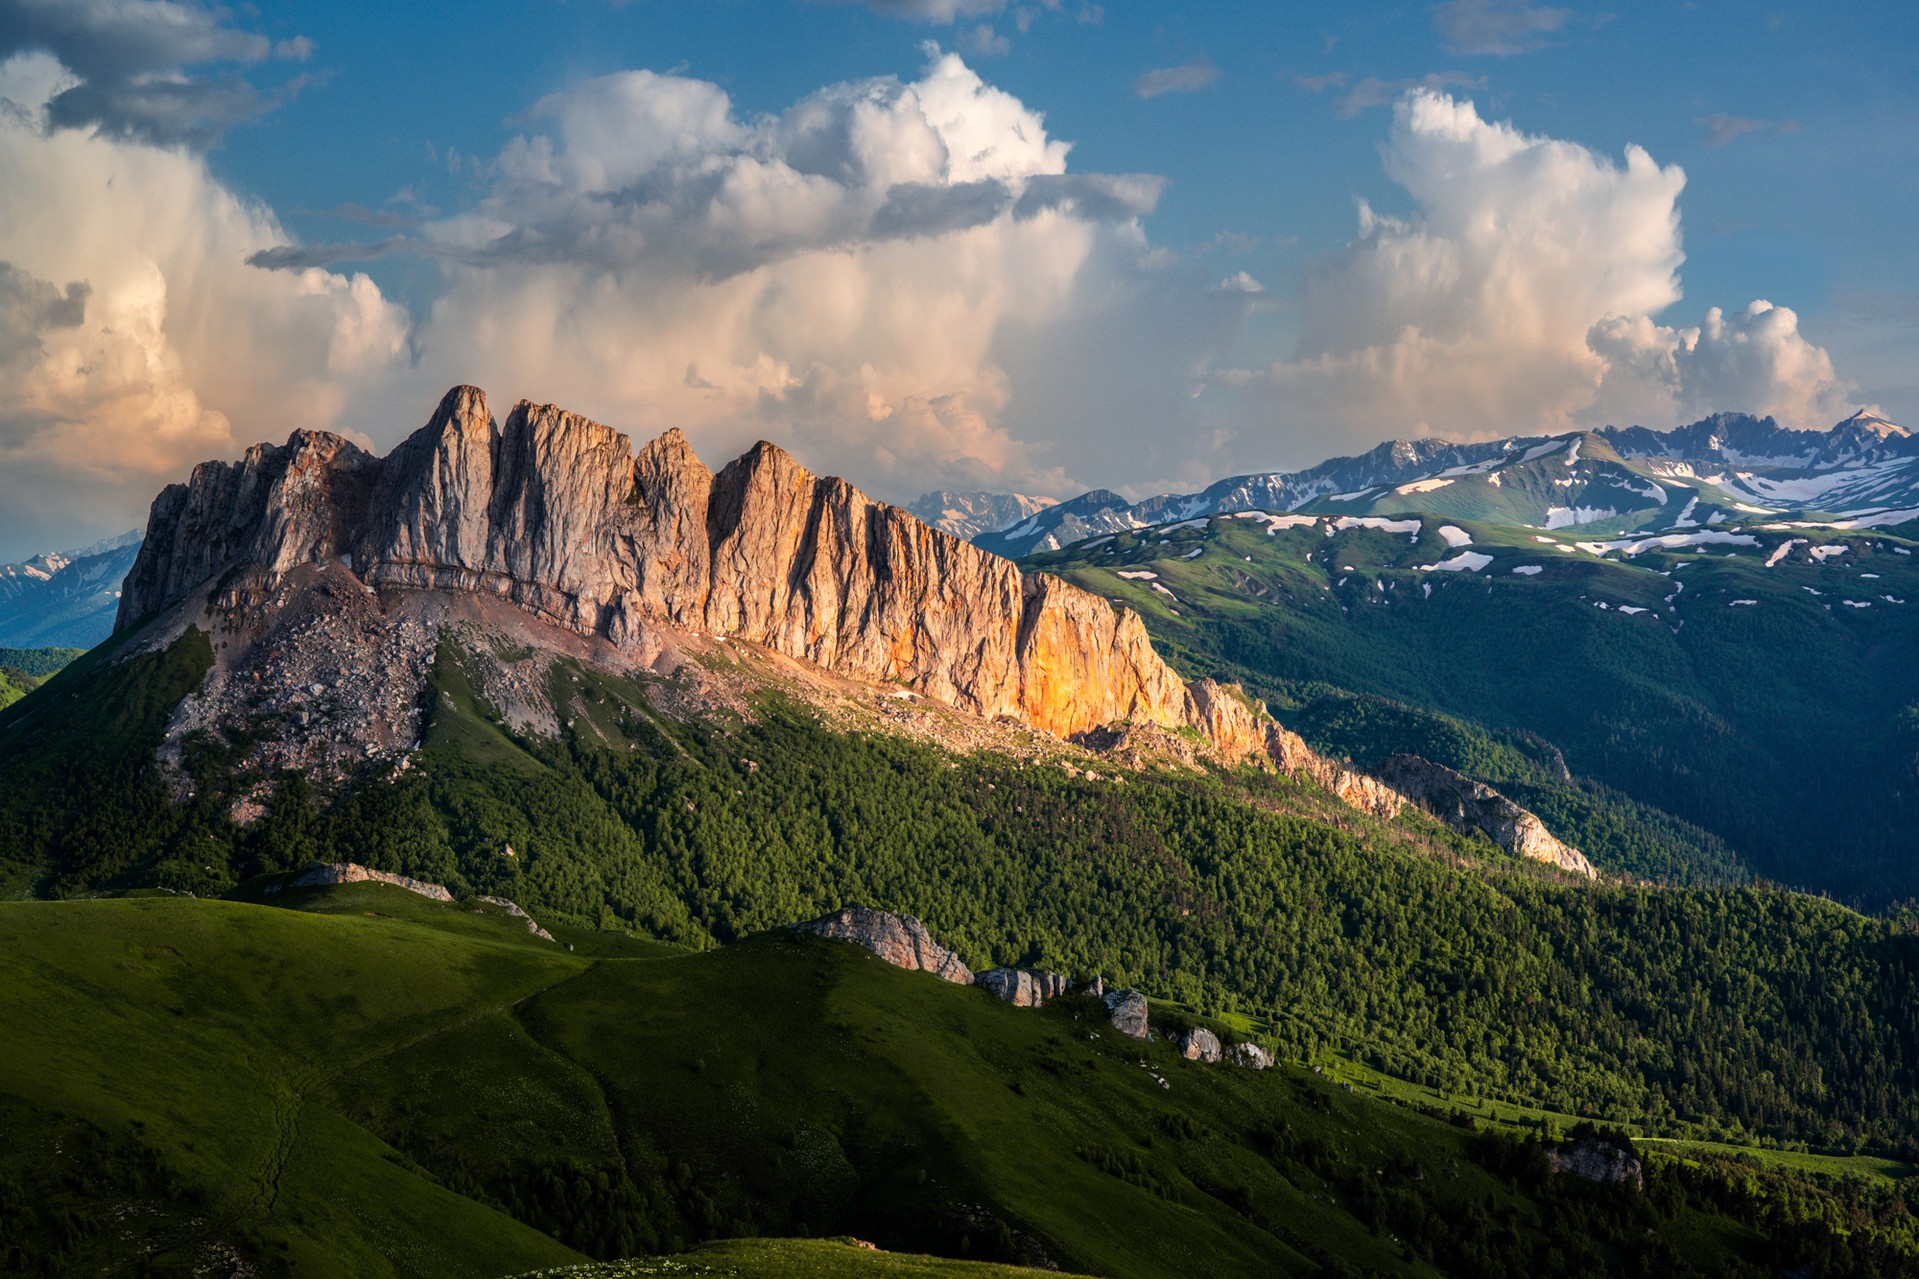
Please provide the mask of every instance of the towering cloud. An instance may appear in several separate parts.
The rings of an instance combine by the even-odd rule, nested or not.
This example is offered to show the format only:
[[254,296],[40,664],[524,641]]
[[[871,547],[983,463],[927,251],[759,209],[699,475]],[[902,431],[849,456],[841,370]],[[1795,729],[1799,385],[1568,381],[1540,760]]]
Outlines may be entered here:
[[1046,463],[1003,420],[1012,392],[998,345],[1009,328],[1044,329],[1067,309],[1102,243],[1138,243],[1134,222],[1160,195],[1155,177],[1067,172],[1068,144],[1050,137],[1040,114],[985,82],[957,56],[933,51],[919,79],[880,78],[828,86],[773,116],[744,120],[715,84],[639,71],[587,81],[534,106],[535,130],[510,143],[494,163],[495,185],[472,212],[433,224],[417,246],[445,262],[449,284],[420,333],[428,381],[488,380],[527,389],[642,433],[679,425],[723,452],[769,436],[818,466],[889,486],[1047,484]]
[[84,130],[50,128],[46,105],[70,79],[51,58],[35,53],[0,64],[0,261],[0,449],[0,506],[7,508],[9,536],[32,548],[43,537],[69,537],[78,525],[127,522],[160,482],[194,459],[234,450],[233,419],[246,421],[248,434],[333,425],[349,393],[387,374],[404,347],[405,319],[368,279],[315,269],[277,275],[248,268],[245,257],[285,238],[269,212],[237,199],[214,179],[198,156]]
[[1825,354],[1798,334],[1793,313],[1761,302],[1730,320],[1715,308],[1698,329],[1674,330],[1651,318],[1679,300],[1681,171],[1631,146],[1618,164],[1576,144],[1524,134],[1510,125],[1481,120],[1471,103],[1426,90],[1402,98],[1383,155],[1386,173],[1411,196],[1413,212],[1394,217],[1360,205],[1359,234],[1341,253],[1315,264],[1304,285],[1299,356],[1257,373],[1227,373],[1222,381],[1252,396],[1251,405],[1288,422],[1342,423],[1356,445],[1390,432],[1426,430],[1463,437],[1622,420],[1670,423],[1677,414],[1721,408],[1772,410],[1797,425],[1829,425],[1845,397]]

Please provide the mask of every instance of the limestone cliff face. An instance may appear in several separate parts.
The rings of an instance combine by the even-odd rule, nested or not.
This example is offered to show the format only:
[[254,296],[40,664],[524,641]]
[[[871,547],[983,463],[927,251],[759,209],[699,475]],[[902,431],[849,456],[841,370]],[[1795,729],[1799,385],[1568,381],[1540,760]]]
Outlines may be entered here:
[[579,632],[625,644],[661,624],[748,641],[860,680],[893,682],[985,717],[1008,715],[1064,738],[1124,719],[1199,730],[1232,758],[1264,753],[1260,728],[1246,705],[1210,682],[1189,688],[1155,653],[1139,616],[1053,577],[1021,574],[1012,563],[931,528],[902,510],[874,502],[841,479],[816,477],[781,450],[764,442],[714,475],[674,430],[635,451],[625,435],[573,414],[523,402],[497,425],[479,389],[450,390],[426,426],[381,460],[332,435],[299,432],[285,447],[257,446],[238,464],[207,463],[156,500],[146,546],[126,584],[118,625],[129,626],[238,566],[271,579],[298,564],[342,555],[370,585],[494,593]]
[[382,460],[327,433],[296,432],[285,446],[255,445],[239,463],[206,463],[156,499],[145,542],[124,587],[117,627],[126,628],[216,582],[215,607],[260,598],[294,568],[343,558],[368,586],[494,594],[574,631],[628,646],[659,626],[743,640],[865,682],[893,683],[984,717],[1006,716],[1067,739],[1120,722],[1196,732],[1228,759],[1255,758],[1310,777],[1353,807],[1390,818],[1412,802],[1460,828],[1478,828],[1512,851],[1592,876],[1586,860],[1499,793],[1420,759],[1398,758],[1377,778],[1319,757],[1301,739],[1256,712],[1241,693],[1206,679],[1187,684],[1159,658],[1138,615],[1048,574],[1022,575],[1014,564],[867,497],[841,479],[817,477],[765,442],[714,474],[675,429],[635,450],[627,436],[571,413],[522,401],[500,425],[475,387],[450,390],[427,424]]
[[324,560],[343,554],[365,513],[379,462],[350,442],[327,433],[298,431],[285,446],[255,445],[236,463],[210,462],[197,465],[186,484],[168,486],[153,504],[146,539],[123,586],[116,631],[235,566],[251,566],[276,575],[299,564]]

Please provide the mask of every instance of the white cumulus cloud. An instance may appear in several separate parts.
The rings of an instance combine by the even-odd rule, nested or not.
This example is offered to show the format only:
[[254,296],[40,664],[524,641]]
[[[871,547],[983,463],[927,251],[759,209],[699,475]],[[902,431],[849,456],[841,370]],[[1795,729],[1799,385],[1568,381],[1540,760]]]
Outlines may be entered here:
[[407,320],[367,278],[318,270],[269,274],[244,265],[246,255],[285,239],[270,213],[227,192],[197,155],[82,130],[47,128],[46,95],[64,79],[48,55],[33,53],[0,65],[0,254],[11,289],[0,287],[0,434],[0,496],[10,539],[31,539],[38,529],[104,528],[143,508],[159,483],[190,463],[298,427],[334,424],[349,396],[385,377],[403,354]]
[[1385,171],[1411,197],[1412,211],[1396,217],[1360,204],[1358,235],[1343,251],[1314,265],[1304,281],[1298,356],[1260,371],[1226,372],[1218,380],[1248,395],[1247,421],[1338,427],[1356,447],[1388,433],[1432,433],[1462,438],[1632,420],[1670,426],[1675,416],[1718,409],[1762,408],[1804,425],[1831,425],[1827,411],[1845,398],[1825,354],[1798,334],[1793,312],[1759,303],[1733,319],[1714,310],[1699,329],[1671,330],[1652,319],[1681,299],[1679,199],[1685,174],[1630,145],[1616,162],[1577,144],[1523,133],[1511,125],[1483,120],[1469,101],[1417,90],[1401,99],[1383,155]]
[[1091,261],[1102,271],[1131,253],[1096,253],[1103,243],[1135,245],[1134,221],[1159,198],[1156,177],[1067,172],[1068,143],[1050,137],[1040,114],[982,79],[958,56],[933,50],[919,79],[879,78],[828,86],[775,115],[742,119],[717,85],[637,71],[585,82],[534,106],[535,130],[511,142],[494,163],[495,185],[471,212],[431,224],[417,250],[442,258],[448,286],[419,331],[423,383],[474,380],[508,394],[555,400],[641,435],[680,425],[717,461],[761,435],[792,448],[811,464],[893,492],[943,484],[1070,487],[1036,437],[1009,424],[1017,394],[1002,347],[1007,332],[1043,330],[1075,307]]

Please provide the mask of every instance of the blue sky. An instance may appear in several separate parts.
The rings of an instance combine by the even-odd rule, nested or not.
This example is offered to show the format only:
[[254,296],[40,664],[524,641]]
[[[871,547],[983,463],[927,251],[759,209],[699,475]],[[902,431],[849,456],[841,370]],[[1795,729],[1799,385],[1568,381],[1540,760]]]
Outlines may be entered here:
[[264,2],[231,10],[153,0],[0,0],[0,174],[0,393],[0,558],[128,526],[161,481],[299,425],[341,430],[382,449],[420,423],[448,381],[578,408],[640,435],[681,424],[711,462],[763,435],[893,501],[938,484],[1066,494],[1097,484],[1141,494],[1245,470],[1302,465],[1399,435],[1475,436],[1628,420],[1664,428],[1715,409],[1749,409],[1820,427],[1863,405],[1919,425],[1919,11],[1907,4],[1534,4],[1521,0],[1310,6],[888,0],[861,3],[554,0],[445,6]]

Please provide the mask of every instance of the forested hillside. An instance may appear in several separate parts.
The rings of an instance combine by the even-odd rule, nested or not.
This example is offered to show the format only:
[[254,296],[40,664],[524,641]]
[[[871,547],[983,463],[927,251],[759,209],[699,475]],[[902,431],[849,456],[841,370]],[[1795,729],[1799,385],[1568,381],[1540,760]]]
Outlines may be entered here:
[[[1572,1279],[1604,1274],[1682,1279],[1765,1279],[1780,1272],[1897,1276],[1919,1269],[1919,1233],[1894,1184],[1639,1142],[1639,1185],[1552,1173],[1545,1143],[1619,1141],[1576,1124],[1480,1126],[1464,1116],[1394,1107],[1294,1066],[1262,1071],[1182,1060],[1169,1043],[1131,1040],[1113,1030],[1097,1002],[1068,997],[1031,1010],[887,964],[849,944],[780,933],[697,954],[548,920],[562,941],[541,941],[497,908],[369,884],[271,896],[284,907],[165,898],[0,905],[0,940],[13,964],[0,1004],[11,1038],[0,1060],[0,1271],[35,1274],[508,1276],[599,1258],[637,1258],[587,1275],[704,1274],[771,1279],[1012,1279],[1015,1263],[1128,1279],[1207,1275]],[[749,1238],[855,1235],[896,1253]],[[995,1264],[991,1270],[899,1255],[904,1251]],[[1162,1027],[1191,1016],[1158,1004]]]
[[141,882],[204,895],[229,890],[240,877],[342,857],[514,900],[561,919],[629,928],[700,947],[860,901],[922,915],[972,964],[1025,963],[1130,982],[1198,1009],[1246,1016],[1290,1056],[1336,1053],[1453,1094],[1524,1100],[1674,1132],[1832,1147],[1901,1148],[1919,1128],[1919,939],[1816,898],[1749,889],[1678,891],[1571,883],[1420,819],[1378,825],[1300,783],[1266,774],[1123,773],[1094,779],[987,755],[959,759],[900,739],[826,732],[805,705],[766,701],[753,719],[660,719],[642,687],[583,668],[557,668],[551,691],[571,726],[560,741],[513,736],[472,694],[456,655],[443,649],[425,747],[405,772],[322,797],[291,777],[259,822],[234,827],[221,786],[228,756],[205,741],[190,755],[193,793],[170,803],[149,763],[161,709],[194,684],[211,654],[193,631],[170,650],[111,667],[97,653],[0,719],[0,844],[19,878],[56,897]]
[[1240,679],[1313,744],[1369,765],[1396,750],[1415,749],[1507,789],[1603,867],[1677,882],[1734,883],[1746,872],[1876,906],[1919,894],[1912,833],[1919,811],[1919,542],[1897,530],[1703,531],[1607,542],[1414,516],[1362,520],[1250,515],[1122,534],[1033,561],[1140,610],[1161,649],[1184,670]]

